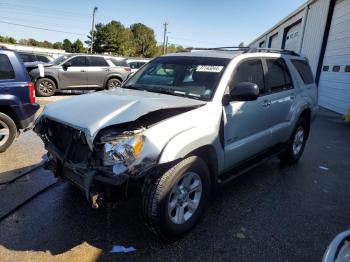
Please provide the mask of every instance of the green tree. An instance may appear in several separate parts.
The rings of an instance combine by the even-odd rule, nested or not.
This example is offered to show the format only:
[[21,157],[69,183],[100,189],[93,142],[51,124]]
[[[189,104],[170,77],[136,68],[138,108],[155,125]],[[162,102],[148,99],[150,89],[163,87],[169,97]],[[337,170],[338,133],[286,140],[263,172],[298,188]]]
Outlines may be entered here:
[[137,56],[150,57],[154,56],[157,52],[156,45],[156,41],[154,32],[152,29],[141,23],[137,23],[130,26],[130,29],[132,33],[133,37],[133,42],[135,50],[135,55]]
[[72,44],[72,48],[71,52],[76,53],[85,53],[86,51],[86,50],[83,45],[82,41],[79,39],[78,39]]
[[64,38],[62,47],[66,52],[71,53],[72,51],[72,43],[69,39],[65,39]]
[[53,44],[53,48],[56,49],[63,49],[63,45],[62,42],[56,42]]

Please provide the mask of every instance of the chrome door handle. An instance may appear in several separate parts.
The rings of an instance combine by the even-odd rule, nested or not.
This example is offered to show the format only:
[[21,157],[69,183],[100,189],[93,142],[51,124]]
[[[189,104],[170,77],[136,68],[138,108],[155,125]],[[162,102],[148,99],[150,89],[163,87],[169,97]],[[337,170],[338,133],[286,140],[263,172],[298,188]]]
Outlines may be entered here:
[[262,106],[265,107],[269,107],[271,105],[271,101],[267,100],[264,100]]

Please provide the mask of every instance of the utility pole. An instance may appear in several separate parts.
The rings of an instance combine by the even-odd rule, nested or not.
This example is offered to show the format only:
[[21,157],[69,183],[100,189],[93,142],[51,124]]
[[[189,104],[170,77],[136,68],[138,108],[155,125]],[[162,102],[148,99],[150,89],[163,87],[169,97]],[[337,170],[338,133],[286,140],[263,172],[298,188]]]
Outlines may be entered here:
[[93,53],[94,36],[94,32],[95,20],[95,14],[98,9],[97,7],[94,7],[93,12],[92,24],[91,35],[92,36],[91,39],[91,46],[90,53]]
[[166,40],[167,28],[168,24],[166,21],[164,24],[164,31],[163,46],[163,54],[167,53],[166,52]]
[[165,53],[169,52],[167,51],[168,49],[168,36],[166,36],[166,42],[165,49]]

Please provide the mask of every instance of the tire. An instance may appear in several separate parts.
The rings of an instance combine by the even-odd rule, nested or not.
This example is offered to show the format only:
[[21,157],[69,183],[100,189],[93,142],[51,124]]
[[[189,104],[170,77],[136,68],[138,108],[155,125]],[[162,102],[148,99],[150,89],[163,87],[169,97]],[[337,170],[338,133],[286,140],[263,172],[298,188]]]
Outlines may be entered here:
[[285,151],[279,155],[280,160],[285,163],[290,164],[294,164],[298,162],[302,155],[306,144],[307,138],[307,134],[308,126],[306,121],[304,118],[300,118],[297,123],[295,128],[290,138]]
[[0,113],[0,153],[5,152],[8,147],[12,144],[17,134],[17,128],[15,122],[8,116],[6,114]]
[[[208,167],[202,159],[196,156],[191,156],[176,164],[162,175],[154,178],[150,177],[145,181],[143,192],[143,213],[146,224],[150,230],[163,240],[167,241],[177,239],[183,236],[195,226],[204,212],[209,201],[211,189],[210,180],[210,175]],[[192,191],[187,189],[192,187]],[[178,191],[181,187],[182,192]]]
[[120,79],[116,78],[112,78],[107,81],[106,89],[108,90],[112,90],[121,86],[122,82]]
[[36,95],[42,97],[49,97],[55,94],[56,88],[57,88],[55,82],[52,80],[48,78],[42,78],[37,80],[35,85]]

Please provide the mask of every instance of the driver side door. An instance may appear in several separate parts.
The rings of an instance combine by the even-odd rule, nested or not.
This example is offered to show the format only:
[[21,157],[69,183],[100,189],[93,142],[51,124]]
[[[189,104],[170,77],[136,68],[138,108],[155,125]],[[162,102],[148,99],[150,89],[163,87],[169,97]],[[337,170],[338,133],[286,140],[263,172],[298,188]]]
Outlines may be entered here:
[[86,68],[87,66],[87,61],[86,56],[77,56],[65,62],[59,70],[59,78],[60,88],[63,89],[78,89],[86,87],[88,83],[88,77]]
[[228,89],[232,89],[237,83],[244,82],[250,82],[258,85],[260,94],[257,100],[251,101],[232,101],[227,105],[223,107],[224,117],[224,141],[225,169],[227,170],[238,164],[242,161],[252,157],[270,146],[271,140],[271,134],[269,117],[269,107],[266,101],[266,97],[264,78],[264,72],[261,58],[246,59],[239,63],[234,71],[232,79]]

